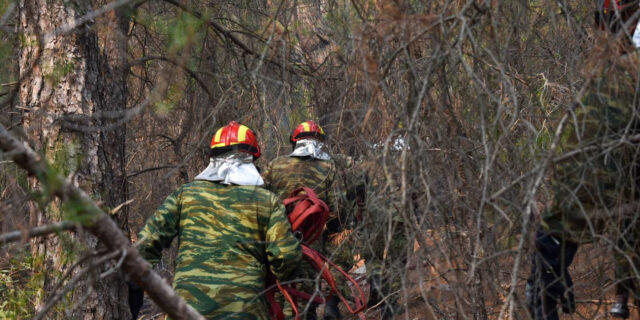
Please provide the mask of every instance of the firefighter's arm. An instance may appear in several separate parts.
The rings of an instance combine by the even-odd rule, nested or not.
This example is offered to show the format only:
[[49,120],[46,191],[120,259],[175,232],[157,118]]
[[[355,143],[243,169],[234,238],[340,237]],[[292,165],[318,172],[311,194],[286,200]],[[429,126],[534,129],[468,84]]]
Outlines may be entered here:
[[266,251],[270,268],[274,275],[279,279],[285,279],[295,270],[302,257],[299,241],[295,237],[291,230],[291,226],[285,214],[285,207],[274,197],[274,209],[270,216],[266,234]]
[[177,235],[179,222],[179,200],[182,189],[179,189],[167,197],[159,209],[147,220],[145,225],[138,235],[139,241],[143,241],[138,245],[138,249],[143,258],[153,264],[157,263],[161,258],[163,249],[170,246],[172,240]]

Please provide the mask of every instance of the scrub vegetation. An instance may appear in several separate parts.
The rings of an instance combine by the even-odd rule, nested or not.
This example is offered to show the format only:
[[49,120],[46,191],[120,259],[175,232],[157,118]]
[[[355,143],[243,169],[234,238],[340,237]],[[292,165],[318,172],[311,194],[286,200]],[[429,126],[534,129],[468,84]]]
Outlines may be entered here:
[[[524,290],[531,263],[532,241],[541,213],[554,200],[548,184],[553,145],[560,120],[584,94],[594,51],[612,46],[614,41],[594,27],[595,1],[563,0],[504,1],[490,0],[285,0],[233,1],[153,0],[27,1],[0,0],[0,130],[28,144],[49,165],[37,174],[28,174],[9,149],[0,151],[0,318],[103,319],[128,319],[126,252],[106,242],[91,223],[106,214],[132,243],[145,221],[173,190],[192,179],[208,164],[208,147],[214,131],[234,119],[256,131],[263,153],[256,166],[264,167],[268,161],[291,150],[289,135],[299,122],[312,118],[324,128],[331,154],[349,156],[354,162],[347,175],[367,177],[363,218],[349,224],[339,242],[357,258],[354,264],[366,265],[366,252],[372,245],[387,247],[385,272],[395,275],[402,287],[394,293],[403,307],[398,319],[527,319]],[[604,316],[613,295],[613,252],[615,245],[605,233],[593,245],[582,247],[572,269],[578,302],[577,317],[588,319]],[[176,243],[154,271],[170,279],[176,252]],[[69,223],[43,236],[30,236],[29,230],[63,222]],[[146,318],[168,311],[147,302],[142,312]],[[19,230],[18,240],[4,243],[2,235]],[[88,198],[78,197],[73,188],[84,190]],[[376,311],[367,312],[367,318],[378,318]],[[406,239],[401,247],[391,240]],[[97,206],[86,209],[89,199]]]

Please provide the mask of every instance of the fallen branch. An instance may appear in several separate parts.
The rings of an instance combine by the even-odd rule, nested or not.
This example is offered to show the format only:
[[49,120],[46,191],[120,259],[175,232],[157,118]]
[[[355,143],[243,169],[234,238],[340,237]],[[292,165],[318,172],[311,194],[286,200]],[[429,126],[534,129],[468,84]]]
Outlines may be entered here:
[[50,225],[37,227],[31,229],[26,232],[22,231],[14,231],[10,232],[0,235],[0,245],[21,240],[39,236],[47,235],[53,233],[57,233],[63,231],[71,230],[75,229],[75,223],[68,221],[64,221],[56,223]]
[[56,196],[63,200],[77,203],[79,208],[82,208],[81,215],[86,218],[81,225],[106,245],[109,250],[121,252],[126,249],[127,253],[122,264],[122,270],[127,273],[134,282],[145,290],[153,301],[159,306],[173,319],[205,319],[190,306],[157,274],[153,271],[150,264],[142,258],[136,248],[130,245],[129,241],[111,218],[82,190],[73,185],[65,178],[49,168],[48,164],[37,155],[27,144],[16,139],[8,132],[4,126],[0,125],[0,150],[5,152],[5,156],[11,159],[19,166],[42,182],[46,182]]

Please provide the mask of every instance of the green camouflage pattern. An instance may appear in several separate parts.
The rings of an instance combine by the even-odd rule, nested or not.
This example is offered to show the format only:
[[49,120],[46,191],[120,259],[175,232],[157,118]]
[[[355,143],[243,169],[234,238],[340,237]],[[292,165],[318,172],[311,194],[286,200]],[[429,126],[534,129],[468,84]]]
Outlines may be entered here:
[[[341,193],[340,189],[336,190],[334,182],[336,179],[337,168],[334,160],[320,160],[309,157],[297,157],[283,156],[275,159],[270,162],[265,172],[264,178],[266,187],[277,195],[283,200],[287,198],[296,189],[303,186],[309,187],[315,191],[319,198],[327,204],[330,210],[330,215],[327,224],[331,225],[335,224],[339,224],[340,216],[337,210],[340,206],[339,201],[339,196],[336,192]],[[310,246],[314,249],[325,254],[324,246],[326,241],[326,234]]]
[[184,185],[169,196],[155,214],[149,218],[138,236],[143,241],[139,246],[140,254],[154,264],[161,258],[162,249],[168,247],[174,237],[178,236],[179,244],[174,281],[175,291],[207,319],[268,319],[268,308],[264,295],[267,267],[280,279],[287,279],[301,260],[300,244],[292,233],[283,205],[274,194],[260,187],[228,185],[207,181],[195,181]]
[[591,242],[595,236],[618,227],[621,217],[617,217],[611,213],[596,216],[592,214],[595,210],[606,211],[637,199],[637,166],[633,164],[639,150],[637,144],[626,143],[607,148],[597,147],[620,140],[624,137],[638,133],[638,122],[635,113],[638,97],[634,98],[635,88],[638,83],[630,73],[632,69],[615,66],[607,70],[606,77],[601,77],[594,80],[581,101],[571,112],[569,121],[563,131],[558,150],[558,155],[579,151],[587,147],[592,148],[564,161],[555,163],[551,183],[554,198],[553,205],[549,207],[543,215],[542,226],[547,232],[577,243]]
[[332,191],[332,186],[335,178],[336,170],[336,166],[334,160],[320,160],[309,157],[298,157],[282,156],[274,159],[268,165],[263,176],[265,183],[265,187],[273,192],[282,200],[288,198],[291,192],[300,187],[305,186],[314,190],[320,199],[324,201],[331,209],[334,202]]

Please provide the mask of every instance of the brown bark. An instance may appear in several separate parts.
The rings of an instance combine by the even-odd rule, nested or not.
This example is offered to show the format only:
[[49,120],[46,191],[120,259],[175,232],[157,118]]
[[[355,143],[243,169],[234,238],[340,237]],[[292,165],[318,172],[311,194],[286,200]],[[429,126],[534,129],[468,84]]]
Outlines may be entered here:
[[[23,126],[35,147],[58,169],[66,175],[74,177],[78,184],[100,198],[106,206],[114,207],[126,200],[126,190],[124,166],[125,152],[125,127],[120,120],[126,107],[126,79],[127,21],[119,11],[112,10],[96,18],[95,24],[90,21],[80,25],[70,32],[61,32],[61,27],[70,25],[80,17],[105,3],[104,1],[83,1],[75,5],[62,1],[24,0],[19,2],[20,18],[19,27],[25,38],[21,50],[19,63],[22,80],[19,94],[23,115]],[[96,283],[94,295],[78,311],[84,318],[99,319],[121,319],[130,317],[126,305],[126,292],[122,276],[117,273]],[[65,252],[56,236],[31,240],[32,253],[42,264],[34,265],[36,271],[56,270],[61,271],[66,268],[62,258]],[[59,203],[53,202],[43,209],[32,204],[29,221],[33,225],[44,225],[61,219]],[[36,308],[44,303],[55,280],[50,272],[45,272],[40,295],[37,299]],[[89,249],[95,249],[98,245],[93,237],[75,238]],[[126,207],[115,220],[121,222],[126,214]],[[74,291],[74,296],[83,296],[85,288]],[[34,189],[38,189],[38,182],[34,180],[30,183]]]

